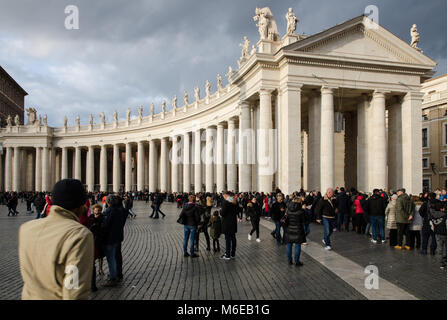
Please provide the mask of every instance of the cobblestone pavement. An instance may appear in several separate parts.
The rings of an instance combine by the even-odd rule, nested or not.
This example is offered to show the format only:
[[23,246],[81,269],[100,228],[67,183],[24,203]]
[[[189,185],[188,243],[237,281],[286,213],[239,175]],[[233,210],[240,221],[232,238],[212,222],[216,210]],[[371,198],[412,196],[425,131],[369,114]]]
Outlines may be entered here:
[[[363,295],[317,261],[303,251],[301,260],[305,266],[300,268],[288,265],[284,246],[278,247],[270,234],[270,230],[261,226],[261,242],[248,241],[247,237],[251,224],[245,221],[238,225],[236,259],[231,261],[223,261],[219,259],[221,254],[205,251],[205,238],[201,235],[200,257],[195,259],[184,258],[182,250],[183,227],[175,222],[179,211],[174,204],[164,204],[162,209],[168,216],[164,219],[153,220],[149,218],[149,206],[143,202],[135,202],[134,210],[138,215],[136,219],[128,219],[125,229],[125,240],[123,244],[124,280],[117,288],[103,288],[105,279],[98,278],[99,291],[92,295],[92,299],[98,300],[113,299],[149,299],[153,300],[178,299],[232,299],[236,300],[265,299],[366,299]],[[421,257],[413,252],[394,252],[389,247],[373,246],[365,237],[350,233],[343,234],[337,233],[333,236],[334,249],[340,254],[363,266],[370,264],[378,265],[382,277],[420,298],[433,299],[447,299],[447,291],[442,289],[446,279],[446,273],[439,270],[439,263],[432,261],[434,257]],[[19,299],[22,285],[17,254],[17,232],[20,225],[34,217],[25,214],[25,208],[22,203],[19,207],[20,215],[8,218],[6,206],[0,206],[0,299]],[[322,227],[313,225],[310,240],[321,242]],[[223,236],[221,237],[221,248],[225,248]],[[104,259],[104,270],[107,275],[107,263]]]

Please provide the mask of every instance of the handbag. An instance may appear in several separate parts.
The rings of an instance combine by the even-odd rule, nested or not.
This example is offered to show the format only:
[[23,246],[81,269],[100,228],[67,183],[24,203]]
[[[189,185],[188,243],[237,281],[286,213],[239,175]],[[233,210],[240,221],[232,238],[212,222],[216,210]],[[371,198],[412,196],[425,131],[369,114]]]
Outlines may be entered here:
[[182,224],[183,226],[184,222],[183,216],[181,213],[178,219],[177,218],[177,223]]

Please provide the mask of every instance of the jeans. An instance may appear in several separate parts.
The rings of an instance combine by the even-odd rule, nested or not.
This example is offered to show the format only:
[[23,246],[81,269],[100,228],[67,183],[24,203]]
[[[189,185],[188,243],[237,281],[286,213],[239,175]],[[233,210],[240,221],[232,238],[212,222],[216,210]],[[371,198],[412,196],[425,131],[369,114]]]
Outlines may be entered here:
[[118,275],[117,265],[116,252],[117,254],[118,243],[115,244],[105,245],[105,254],[107,259],[109,270],[109,275],[111,280],[116,280]]
[[310,232],[310,224],[304,224],[304,229],[306,237]]
[[225,234],[226,248],[226,256],[229,257],[235,257],[236,247],[236,235],[234,234]]
[[438,246],[439,250],[440,248],[441,262],[443,264],[447,264],[447,236],[445,235],[436,234],[436,239]]
[[331,246],[330,237],[333,232],[333,230],[336,226],[336,219],[334,218],[324,218],[323,216],[324,234],[324,241],[326,245],[327,246]]
[[365,235],[369,235],[370,233],[371,227],[371,223],[367,223],[366,226],[365,231]]
[[431,238],[430,251],[432,253],[436,251],[437,245],[436,238],[434,232],[430,228],[430,227],[425,226],[427,227],[423,227],[421,232],[422,238],[422,250],[427,251],[429,239]]
[[[297,243],[295,243],[295,254],[294,255],[295,257],[294,262],[295,264],[299,262],[300,255],[301,251],[301,244]],[[289,262],[292,262],[292,247],[294,244],[294,243],[287,243],[286,245],[286,249],[287,255]]]
[[154,215],[154,218],[159,218],[159,213],[163,215],[164,217],[165,215],[160,209],[160,205],[155,205],[154,208],[153,212],[151,216]]
[[123,276],[123,267],[122,269],[123,264],[121,247],[121,243],[122,242],[118,243],[116,251],[116,256],[117,270],[117,274],[118,278],[122,278]]
[[184,233],[183,250],[186,255],[187,252],[188,240],[190,240],[190,254],[193,255],[194,253],[194,243],[196,231],[196,226],[191,226],[185,225],[184,228]]
[[372,229],[372,234],[373,240],[375,240],[377,241],[378,232],[379,232],[381,241],[382,240],[385,240],[384,220],[384,217],[382,216],[370,216],[370,222]]
[[277,241],[278,244],[285,241],[285,230],[283,226],[283,237],[281,237],[281,231],[280,233],[281,227],[281,222],[279,221],[274,221],[275,225],[275,237]]

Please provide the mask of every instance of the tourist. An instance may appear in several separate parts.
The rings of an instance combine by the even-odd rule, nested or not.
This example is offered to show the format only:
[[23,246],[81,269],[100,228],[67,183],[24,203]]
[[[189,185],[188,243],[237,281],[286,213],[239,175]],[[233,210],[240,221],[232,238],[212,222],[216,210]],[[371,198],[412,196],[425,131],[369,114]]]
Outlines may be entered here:
[[386,217],[386,226],[389,231],[389,244],[392,248],[393,247],[397,245],[397,234],[396,213],[395,209],[396,203],[396,201],[398,196],[395,194],[391,196],[391,200],[388,205],[385,211]]
[[[285,236],[287,257],[290,265],[291,264],[295,263],[296,266],[303,266],[303,264],[300,260],[301,244],[306,243],[306,237],[304,228],[304,224],[305,214],[304,209],[305,205],[301,201],[301,199],[296,195],[288,204],[287,208],[287,212],[284,218],[284,223],[286,226]],[[294,260],[292,260],[292,254],[293,244],[295,244]]]
[[208,225],[210,228],[210,233],[209,231],[210,236],[213,240],[213,253],[220,252],[220,248],[219,239],[222,232],[222,230],[221,219],[219,215],[219,211],[216,210],[211,217]]
[[346,192],[344,188],[342,188],[344,187],[340,188],[340,192],[337,196],[335,201],[337,210],[337,230],[342,231],[342,230],[349,231],[349,226],[350,214],[349,210],[350,206],[350,199]]
[[365,216],[364,203],[365,205],[364,196],[360,194],[359,194],[354,201],[354,205],[355,211],[353,217],[353,225],[357,233],[360,234],[364,233],[365,221],[364,214]]
[[237,222],[242,220],[238,206],[232,192],[227,191],[223,193],[224,200],[221,211],[222,223],[222,232],[225,236],[226,246],[226,253],[220,257],[225,260],[235,259],[236,247]]
[[44,211],[41,215],[41,217],[47,217],[50,213],[50,209],[52,205],[52,196],[49,194],[48,193],[45,197],[45,202],[46,202],[45,206]]
[[371,242],[376,244],[378,240],[378,233],[379,231],[381,243],[385,243],[385,238],[384,221],[386,205],[384,198],[381,197],[378,189],[373,189],[373,195],[368,199],[367,204],[367,210],[372,230],[372,237]]
[[440,202],[436,198],[436,193],[428,193],[428,194],[424,201],[419,210],[419,214],[421,215],[422,219],[422,227],[421,231],[422,243],[422,247],[420,253],[424,255],[428,254],[427,253],[428,245],[429,240],[431,239],[430,246],[430,251],[431,255],[434,255],[437,247],[436,238],[430,224],[430,211],[434,209],[437,202]]
[[133,202],[132,198],[128,195],[125,195],[123,203],[124,207],[130,216],[135,219],[137,215],[133,212],[132,207],[133,209]]
[[277,201],[272,205],[271,210],[271,217],[275,224],[275,236],[274,236],[276,240],[278,245],[283,244],[285,243],[284,226],[283,229],[283,235],[281,238],[281,224],[280,222],[284,215],[286,211],[286,206],[284,202],[284,198],[282,194],[278,194],[277,197]]
[[249,217],[251,222],[252,228],[249,234],[248,235],[248,240],[252,240],[252,235],[255,231],[256,233],[256,241],[260,243],[259,228],[261,213],[261,209],[258,204],[256,200],[256,197],[252,197],[251,201],[247,204],[247,217]]
[[127,212],[122,205],[122,202],[120,197],[111,194],[106,197],[106,203],[108,204],[108,208],[103,212],[103,221],[101,227],[105,248],[105,254],[107,259],[109,270],[109,278],[105,286],[116,286],[118,282],[122,280],[122,263],[121,244],[124,239],[124,227],[127,216]]
[[447,266],[447,221],[446,202],[440,202],[435,205],[435,210],[431,210],[430,215],[431,224],[433,225],[433,230],[436,237],[437,246],[438,246],[441,257],[441,261],[440,268],[444,270]]
[[[53,201],[51,208],[51,214],[45,219],[38,219],[24,223],[19,230],[19,254],[20,268],[24,284],[22,291],[22,299],[30,300],[51,300],[88,299],[91,285],[92,269],[94,254],[94,241],[92,233],[77,221],[86,210],[85,203],[87,196],[83,185],[79,180],[65,179],[56,183],[52,191]],[[75,271],[78,276],[77,287],[66,285],[66,283]]]
[[200,217],[199,221],[195,235],[195,252],[199,252],[199,241],[200,233],[204,233],[207,245],[206,248],[207,251],[210,251],[210,237],[208,231],[208,225],[210,218],[211,213],[209,212],[207,207],[207,203],[205,199],[198,196],[196,196],[196,207]]
[[318,202],[315,212],[317,216],[317,222],[319,223],[323,222],[324,228],[324,238],[322,241],[325,246],[325,250],[331,250],[332,248],[331,244],[330,237],[334,229],[336,224],[336,220],[335,211],[333,200],[334,195],[334,191],[332,188],[328,188],[326,193],[324,197]]
[[[398,197],[396,201],[396,220],[398,231],[398,238],[397,240],[398,244],[394,248],[398,250],[402,250],[403,240],[404,235],[408,244],[408,235],[408,230],[409,224],[413,218],[414,211],[413,204],[408,196],[405,192],[405,188],[400,188],[397,192]],[[404,245],[406,250],[410,250],[410,247],[408,245]]]
[[14,192],[10,192],[10,194],[7,206],[8,206],[8,216],[14,216],[19,214],[19,212],[17,210],[18,201],[18,197],[16,193]]
[[421,235],[422,223],[422,218],[419,213],[419,210],[423,202],[422,202],[420,198],[415,196],[415,197],[411,198],[415,205],[414,207],[413,218],[410,224],[409,225],[409,229],[408,234],[409,238],[408,245],[412,251],[415,247],[418,251],[421,247]]
[[[183,208],[180,214],[178,222],[184,225],[184,238],[183,245],[184,257],[190,257],[194,258],[199,257],[195,252],[194,249],[195,235],[197,231],[197,227],[200,221],[200,215],[199,211],[194,203],[195,199],[194,195],[190,195],[188,198],[188,202]],[[190,240],[190,253],[187,252],[188,242]]]
[[159,217],[159,212],[165,219],[165,215],[161,210],[161,205],[163,202],[164,198],[164,194],[160,193],[157,193],[154,200],[155,203],[152,205],[154,205],[154,209],[151,216],[149,217],[156,219],[160,218]]
[[102,222],[103,222],[102,206],[98,204],[92,205],[92,213],[89,217],[90,222],[89,225],[90,225],[89,230],[93,233],[94,239],[94,246],[95,246],[93,267],[92,288],[93,292],[97,291],[96,282],[96,261],[98,261],[99,267],[99,274],[104,276],[103,265],[103,259],[105,256],[103,239],[101,231]]

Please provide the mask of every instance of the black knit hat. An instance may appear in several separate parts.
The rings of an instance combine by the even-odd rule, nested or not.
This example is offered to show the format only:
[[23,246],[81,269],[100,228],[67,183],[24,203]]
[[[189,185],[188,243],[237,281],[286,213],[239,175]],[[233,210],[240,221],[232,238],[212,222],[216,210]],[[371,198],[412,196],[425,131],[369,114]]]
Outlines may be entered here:
[[56,183],[53,188],[52,195],[52,204],[56,205],[68,210],[78,208],[85,204],[87,197],[85,189],[80,180],[72,179],[63,179]]

